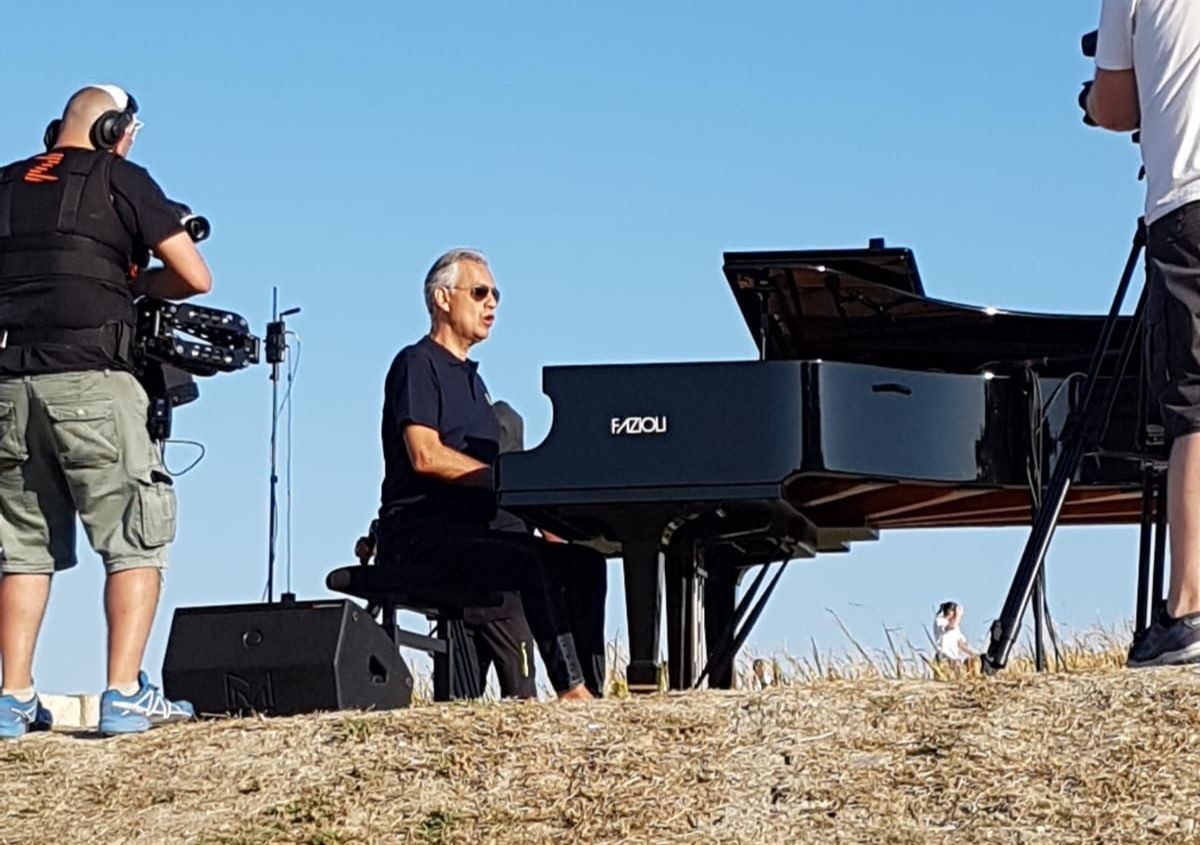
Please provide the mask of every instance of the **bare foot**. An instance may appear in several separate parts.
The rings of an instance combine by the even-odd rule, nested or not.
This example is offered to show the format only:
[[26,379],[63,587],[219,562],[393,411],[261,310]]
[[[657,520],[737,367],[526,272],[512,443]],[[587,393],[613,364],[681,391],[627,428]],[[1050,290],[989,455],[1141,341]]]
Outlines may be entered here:
[[594,698],[584,684],[579,684],[557,695],[561,701],[582,701],[591,700]]

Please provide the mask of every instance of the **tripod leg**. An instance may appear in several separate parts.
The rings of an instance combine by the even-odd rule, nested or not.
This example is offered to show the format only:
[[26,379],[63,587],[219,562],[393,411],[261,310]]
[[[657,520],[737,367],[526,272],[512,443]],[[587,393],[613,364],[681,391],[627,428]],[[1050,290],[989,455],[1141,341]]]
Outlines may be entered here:
[[1035,667],[1038,672],[1046,672],[1045,639],[1045,606],[1045,570],[1043,566],[1039,571],[1034,583],[1032,595],[1034,610],[1034,647]]
[[1140,523],[1138,569],[1134,637],[1135,643],[1148,630],[1154,616],[1156,599],[1152,597],[1152,585],[1154,578],[1156,562],[1152,553],[1152,547],[1155,536],[1154,512],[1156,504],[1157,481],[1154,471],[1148,464],[1143,471],[1142,508]]
[[1156,500],[1157,506],[1155,526],[1153,567],[1151,585],[1151,601],[1152,615],[1149,621],[1153,623],[1154,617],[1166,602],[1165,583],[1166,568],[1165,563],[1166,553],[1169,540],[1167,518],[1167,471],[1159,471],[1157,481]]
[[[731,684],[733,667],[736,657],[736,652],[739,646],[735,645],[738,627],[742,624],[768,574],[769,564],[760,566],[757,574],[736,605],[719,634],[713,641],[707,663],[701,671],[697,683],[702,682],[721,667],[728,666]],[[736,579],[730,597],[731,603],[736,590]]]
[[729,653],[731,661],[742,646],[753,629],[756,623],[791,560],[784,560],[780,562],[779,567],[760,598],[748,615],[744,623],[735,636],[731,644]]
[[[1005,666],[1019,631],[1022,619],[1075,475],[1084,454],[1087,436],[1091,433],[1095,407],[1093,400],[1105,358],[1120,316],[1120,311],[1145,241],[1145,224],[1140,219],[1132,246],[1099,340],[1092,356],[1084,385],[1076,422],[1065,439],[1067,444],[1055,465],[1047,491],[1035,516],[1034,524],[1000,615],[992,626],[988,651],[980,661],[985,674],[993,674]],[[1127,344],[1132,342],[1136,334],[1132,326],[1125,338]],[[1117,385],[1114,378],[1110,390]]]

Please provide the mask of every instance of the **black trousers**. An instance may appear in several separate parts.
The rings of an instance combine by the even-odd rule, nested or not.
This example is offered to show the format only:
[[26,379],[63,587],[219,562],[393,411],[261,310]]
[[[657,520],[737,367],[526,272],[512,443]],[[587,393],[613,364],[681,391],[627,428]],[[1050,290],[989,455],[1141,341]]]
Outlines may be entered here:
[[495,667],[501,698],[537,698],[534,655],[535,643],[519,595],[513,592],[503,593],[503,603],[498,607],[466,608],[464,612],[464,627],[478,671],[478,689],[485,689],[488,670]]
[[463,524],[422,524],[385,518],[379,525],[379,564],[398,567],[407,586],[417,592],[424,586],[442,591],[461,589],[518,593],[530,628],[547,669],[551,685],[559,693],[583,682],[594,695],[602,695],[605,678],[604,612],[607,582],[606,561],[593,549],[562,543],[553,543],[528,535]]

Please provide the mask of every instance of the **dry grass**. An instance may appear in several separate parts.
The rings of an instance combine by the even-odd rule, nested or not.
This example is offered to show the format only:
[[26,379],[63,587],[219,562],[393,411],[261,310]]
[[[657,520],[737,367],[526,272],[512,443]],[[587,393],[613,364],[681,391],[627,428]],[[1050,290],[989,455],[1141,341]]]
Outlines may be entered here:
[[[839,654],[831,650],[822,653],[814,641],[808,656],[787,654],[743,655],[738,664],[738,688],[757,689],[824,680],[890,679],[954,680],[979,675],[978,661],[972,659],[960,667],[935,659],[932,646],[918,649],[904,633],[884,627],[887,649],[869,649],[831,612],[850,649],[848,654]],[[1097,627],[1059,642],[1057,649],[1048,641],[1046,645],[1046,658],[1049,672],[1061,672],[1120,668],[1124,666],[1131,629],[1109,630]],[[1036,671],[1030,635],[1026,646],[1015,648],[1004,671],[1008,675],[1034,675]]]
[[[229,720],[165,728],[143,736],[101,741],[59,734],[0,745],[0,842],[174,842],[252,845],[263,843],[689,842],[1061,842],[1198,841],[1200,808],[1200,675],[1191,670],[1115,670],[1119,652],[1073,649],[1074,671],[1035,678],[1017,665],[1002,678],[895,679],[877,654],[835,667],[825,655],[774,664],[767,690],[611,699],[586,705],[488,703],[424,706],[395,713],[322,715],[275,720]],[[759,684],[752,660],[745,671]]]

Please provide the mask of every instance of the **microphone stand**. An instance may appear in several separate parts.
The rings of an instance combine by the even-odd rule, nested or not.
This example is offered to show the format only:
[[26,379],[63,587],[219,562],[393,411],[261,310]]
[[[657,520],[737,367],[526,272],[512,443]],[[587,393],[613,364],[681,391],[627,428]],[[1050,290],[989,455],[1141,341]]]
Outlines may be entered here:
[[[286,358],[288,346],[286,336],[287,332],[284,318],[299,313],[301,309],[297,307],[278,313],[278,289],[273,287],[273,319],[267,326],[265,345],[267,362],[271,365],[272,403],[270,446],[270,463],[267,598],[268,603],[274,602],[274,580],[278,518],[278,506],[276,489],[278,480],[277,463],[278,400],[280,365]],[[295,602],[295,594],[285,593],[281,595],[281,603],[288,604]]]

